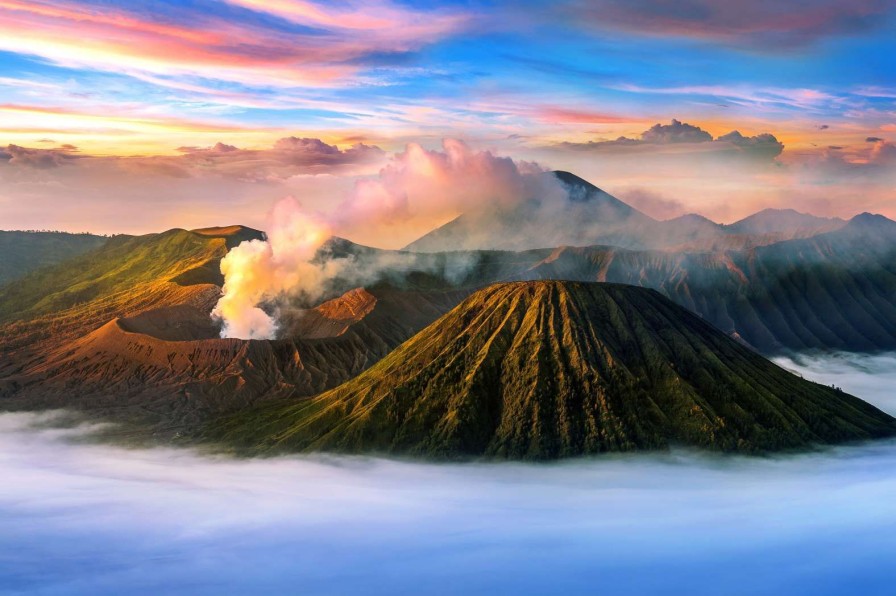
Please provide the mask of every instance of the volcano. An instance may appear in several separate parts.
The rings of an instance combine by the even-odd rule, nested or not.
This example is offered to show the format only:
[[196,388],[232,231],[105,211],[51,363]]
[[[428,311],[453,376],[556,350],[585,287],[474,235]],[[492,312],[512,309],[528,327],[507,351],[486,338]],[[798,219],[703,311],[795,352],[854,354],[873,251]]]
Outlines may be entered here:
[[464,213],[406,246],[407,251],[429,253],[462,250],[492,249],[517,251],[547,247],[605,245],[634,250],[653,250],[699,252],[741,250],[794,239],[810,237],[839,229],[847,223],[842,220],[816,217],[790,210],[767,210],[730,225],[721,225],[693,213],[669,220],[659,221],[636,209],[587,181],[569,172],[556,171],[545,173],[543,195],[513,205],[501,207],[487,205]]
[[550,459],[616,451],[652,450],[683,446],[730,452],[760,453],[887,436],[896,433],[896,420],[852,395],[798,378],[735,341],[706,322],[652,290],[615,284],[536,281],[499,284],[480,290],[362,374],[314,398],[264,404],[212,424],[208,436],[252,452],[315,451],[398,454],[431,458],[484,457],[507,459]]

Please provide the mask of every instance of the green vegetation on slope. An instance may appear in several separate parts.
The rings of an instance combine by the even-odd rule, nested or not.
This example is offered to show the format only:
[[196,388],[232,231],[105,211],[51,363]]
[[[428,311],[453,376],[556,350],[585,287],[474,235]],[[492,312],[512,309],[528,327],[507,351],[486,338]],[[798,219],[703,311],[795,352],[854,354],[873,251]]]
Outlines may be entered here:
[[208,437],[253,452],[331,450],[345,452],[397,453],[440,458],[480,456],[516,459],[545,459],[613,451],[662,448],[683,445],[726,451],[757,452],[805,447],[815,443],[844,441],[892,435],[896,430],[892,418],[859,399],[796,377],[732,340],[707,323],[652,290],[609,284],[537,281],[494,285],[478,292],[357,377],[312,399],[260,406],[211,425]]
[[[98,249],[61,264],[34,272],[16,284],[0,288],[0,323],[12,320],[30,318],[67,309],[103,297],[132,292],[145,284],[156,284],[166,282],[180,282],[179,277],[189,278],[196,271],[217,271],[219,261],[226,253],[230,243],[228,237],[216,236],[179,229],[173,229],[166,232],[141,236],[118,236],[110,239]],[[198,283],[213,283],[213,279],[201,279]]]
[[37,269],[57,264],[99,247],[108,239],[104,237],[88,234],[75,234],[60,232],[0,231],[0,286],[20,278]]
[[[163,233],[140,236],[118,236],[111,239],[100,248],[55,266],[40,269],[13,284],[0,287],[0,352],[10,353],[23,347],[41,354],[59,342],[84,335],[117,317],[131,315],[151,309],[179,305],[188,305],[208,312],[218,293],[213,275],[233,241],[232,235],[217,235],[174,229]],[[9,359],[0,358],[0,366]],[[250,231],[260,238],[261,232]]]
[[0,289],[0,321],[36,316],[62,310],[111,294],[130,291],[141,284],[167,280],[182,272],[203,264],[209,260],[224,256],[223,242],[216,242],[184,230],[171,230],[163,233],[137,237],[121,236],[110,239],[102,248],[60,265],[38,271],[14,285]]

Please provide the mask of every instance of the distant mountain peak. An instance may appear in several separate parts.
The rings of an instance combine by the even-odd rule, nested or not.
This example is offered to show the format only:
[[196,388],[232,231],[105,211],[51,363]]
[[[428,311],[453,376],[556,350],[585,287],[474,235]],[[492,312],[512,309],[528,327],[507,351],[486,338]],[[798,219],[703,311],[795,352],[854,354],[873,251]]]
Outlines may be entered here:
[[602,191],[597,186],[574,174],[566,171],[556,170],[551,172],[555,177],[568,186],[578,186],[586,188],[590,191]]
[[805,213],[789,208],[767,208],[728,225],[724,226],[727,231],[742,234],[765,234],[788,233],[811,231],[818,233],[832,231],[846,224],[843,219],[821,217]]
[[266,234],[262,231],[251,228],[243,225],[236,224],[227,226],[215,226],[190,230],[193,233],[205,236],[217,238],[224,238],[228,247],[231,248],[247,240],[262,240],[266,239]]
[[864,212],[853,217],[849,222],[849,226],[859,226],[880,228],[887,229],[892,229],[896,228],[896,222],[880,214],[873,214],[868,212]]
[[688,213],[663,221],[666,223],[684,223],[702,225],[715,227],[719,227],[719,224],[704,216],[696,213]]
[[505,208],[484,208],[464,213],[406,246],[405,250],[416,252],[434,252],[479,249],[521,250],[569,245],[593,245],[608,237],[623,239],[622,228],[639,229],[655,220],[576,175],[561,170],[544,174],[556,176],[566,192],[561,196],[548,190],[547,196],[533,196]]

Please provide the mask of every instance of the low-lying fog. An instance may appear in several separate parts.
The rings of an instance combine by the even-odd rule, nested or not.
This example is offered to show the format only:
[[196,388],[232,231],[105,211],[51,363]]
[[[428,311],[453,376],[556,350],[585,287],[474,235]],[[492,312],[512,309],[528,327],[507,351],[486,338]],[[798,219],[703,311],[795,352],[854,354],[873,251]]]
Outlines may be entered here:
[[[493,464],[429,465],[372,459],[324,457],[239,461],[209,458],[178,450],[130,450],[73,440],[86,431],[47,428],[45,416],[10,414],[0,416],[0,592],[111,594],[270,594],[439,594],[448,593],[563,594],[687,593],[692,594],[892,594],[896,528],[896,444],[891,441],[773,459],[721,458],[682,453],[583,460],[549,465]],[[779,362],[805,376],[845,388],[896,414],[896,355],[864,358],[842,356]]]

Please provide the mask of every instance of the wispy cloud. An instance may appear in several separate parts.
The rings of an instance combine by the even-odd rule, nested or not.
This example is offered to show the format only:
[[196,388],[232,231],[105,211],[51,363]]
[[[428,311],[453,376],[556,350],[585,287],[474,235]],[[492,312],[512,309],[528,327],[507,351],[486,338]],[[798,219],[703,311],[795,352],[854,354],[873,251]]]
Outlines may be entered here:
[[845,98],[817,89],[763,87],[752,84],[726,85],[695,85],[664,87],[647,87],[631,84],[620,84],[611,87],[617,90],[640,94],[671,95],[699,97],[713,97],[756,107],[771,108],[778,106],[782,107],[804,109],[818,109],[836,103],[845,103]]
[[[0,49],[39,56],[57,64],[115,72],[162,76],[177,74],[244,84],[280,87],[344,87],[363,70],[365,58],[383,53],[412,51],[462,27],[466,19],[455,14],[416,11],[382,3],[343,13],[323,5],[306,2],[239,2],[247,8],[241,18],[227,18],[191,5],[168,4],[169,12],[130,11],[126,8],[61,0],[32,1],[2,0],[0,7]],[[279,13],[299,22],[314,25],[316,29],[277,26],[258,17],[258,11]],[[349,29],[352,35],[339,35]]]
[[544,122],[553,123],[591,124],[608,123],[621,123],[632,122],[633,118],[616,114],[594,110],[573,108],[556,106],[544,106],[535,108],[531,113],[535,118]]
[[818,40],[834,36],[853,35],[870,31],[881,26],[885,16],[893,11],[894,5],[890,0],[822,0],[811,2],[800,0],[754,0],[750,2],[718,2],[711,0],[693,0],[671,3],[660,0],[610,0],[584,1],[573,0],[562,8],[578,23],[601,29],[623,29],[631,32],[666,37],[680,37],[724,42],[738,48],[755,52],[765,52],[808,45]]

